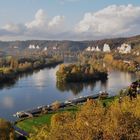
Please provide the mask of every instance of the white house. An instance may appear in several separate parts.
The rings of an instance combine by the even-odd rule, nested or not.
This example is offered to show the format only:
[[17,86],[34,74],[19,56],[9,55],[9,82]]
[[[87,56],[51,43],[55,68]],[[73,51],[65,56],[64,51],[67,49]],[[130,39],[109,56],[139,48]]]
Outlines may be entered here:
[[105,43],[103,47],[103,52],[111,52],[110,46],[109,45]]
[[124,43],[120,46],[122,47],[118,47],[118,49],[119,53],[124,54],[132,53],[131,52],[131,45]]
[[31,45],[31,43],[28,48],[31,49],[35,49],[35,45]]
[[96,50],[95,47],[92,47],[91,50],[92,52]]
[[88,46],[86,49],[86,51],[88,51],[92,52],[96,51],[96,48],[94,47]]
[[91,47],[89,45],[86,49],[86,51],[91,51]]
[[45,46],[43,50],[46,51],[49,49],[46,47]]
[[40,49],[39,44],[38,46],[37,44],[36,49]]
[[101,50],[97,45],[95,51],[100,52]]

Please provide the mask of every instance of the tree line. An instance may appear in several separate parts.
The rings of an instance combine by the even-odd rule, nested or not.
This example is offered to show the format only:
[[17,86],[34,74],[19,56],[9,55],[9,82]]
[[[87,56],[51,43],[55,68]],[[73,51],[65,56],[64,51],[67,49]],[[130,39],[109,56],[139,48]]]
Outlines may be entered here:
[[59,59],[51,58],[41,57],[25,58],[8,57],[6,58],[0,58],[0,81],[9,81],[13,79],[19,74],[21,74],[27,72],[32,71],[36,69],[40,69],[45,67],[48,66],[52,66],[61,62],[63,62]]

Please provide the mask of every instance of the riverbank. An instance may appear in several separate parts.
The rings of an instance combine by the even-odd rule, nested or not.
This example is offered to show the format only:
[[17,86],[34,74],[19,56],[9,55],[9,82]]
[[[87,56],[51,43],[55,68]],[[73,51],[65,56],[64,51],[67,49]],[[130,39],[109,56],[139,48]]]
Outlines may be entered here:
[[2,83],[1,85],[2,87],[2,84],[8,83],[14,81],[12,82],[16,81],[16,78],[17,80],[19,76],[22,77],[22,75],[30,73],[34,72],[32,71],[43,69],[47,67],[53,67],[63,62],[62,60],[51,58],[46,58],[48,59],[43,58],[32,60],[33,59],[28,60],[26,57],[26,59],[22,61],[20,60],[9,60],[11,61],[7,66],[3,67],[0,68],[0,82]]

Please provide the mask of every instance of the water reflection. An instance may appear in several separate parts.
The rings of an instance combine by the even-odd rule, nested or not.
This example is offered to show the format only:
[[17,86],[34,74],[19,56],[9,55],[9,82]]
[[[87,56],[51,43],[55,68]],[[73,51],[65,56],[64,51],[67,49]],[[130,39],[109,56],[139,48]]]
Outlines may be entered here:
[[12,97],[10,96],[5,96],[2,101],[2,103],[1,103],[4,108],[13,108],[14,106],[14,101]]
[[0,89],[5,89],[3,88],[7,89],[11,89],[9,88],[13,87],[13,84],[14,86],[17,80],[16,79],[12,79],[14,80],[9,81],[6,83],[0,83]]
[[84,89],[88,89],[88,88],[92,91],[94,91],[94,89],[96,86],[96,85],[100,83],[101,88],[102,86],[102,90],[108,89],[107,88],[107,80],[105,80],[101,81],[103,80],[99,81],[87,82],[85,84],[84,82],[78,83],[68,83],[56,82],[56,86],[59,91],[63,92],[68,91],[66,92],[71,92],[75,95],[77,95],[83,91]]
[[[34,74],[36,74],[34,77],[33,81],[37,88],[38,87],[40,90],[44,85],[44,81],[43,83],[44,75],[41,75],[43,74],[38,72],[41,70],[38,69],[33,71],[27,71],[29,72],[19,74],[12,80],[1,83],[0,84],[0,90],[3,89],[9,89],[13,87],[14,87],[18,80],[21,80],[23,78],[27,78]],[[48,69],[48,70],[53,68],[53,69],[57,66],[51,66],[46,68]]]

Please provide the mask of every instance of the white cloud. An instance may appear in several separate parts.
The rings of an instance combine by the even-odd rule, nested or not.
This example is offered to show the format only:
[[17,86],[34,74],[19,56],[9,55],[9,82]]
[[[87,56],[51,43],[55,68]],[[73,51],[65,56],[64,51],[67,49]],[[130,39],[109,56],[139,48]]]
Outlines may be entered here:
[[[93,12],[85,13],[83,19],[80,21],[75,25],[71,25],[66,23],[65,17],[62,15],[57,15],[53,17],[49,17],[43,9],[39,9],[36,13],[33,20],[30,21],[25,23],[19,24],[15,24],[13,23],[7,24],[1,28],[0,29],[0,39],[6,38],[9,39],[10,37],[15,39],[19,38],[28,39],[69,39],[75,40],[92,39],[97,39],[111,37],[123,36],[127,36],[131,35],[138,34],[140,33],[140,27],[139,29],[140,21],[140,6],[134,6],[130,4],[128,5],[112,5],[100,10],[96,12]],[[68,25],[70,25],[69,27],[68,29]]]
[[25,24],[27,28],[31,29],[34,28],[39,28],[43,26],[45,26],[45,25],[47,21],[47,16],[44,10],[40,9],[39,9],[35,15],[35,19],[32,21]]
[[48,37],[46,38],[57,36],[57,35],[60,31],[61,33],[66,30],[65,29],[64,27],[65,27],[64,23],[65,17],[60,15],[55,16],[51,18],[47,17],[47,16],[46,12],[42,9],[39,9],[36,13],[33,20],[29,22],[21,24],[17,24],[11,23],[7,24],[0,29],[0,38],[4,39],[3,38],[5,37],[10,38],[11,35],[13,37],[11,38],[22,37],[23,35],[23,38],[28,36],[30,38],[34,37],[37,38],[41,39],[41,37],[43,38]]
[[8,32],[17,34],[25,31],[26,27],[24,25],[20,24],[8,23],[10,24],[6,24],[6,25],[2,27],[2,29]]
[[58,16],[52,17],[52,19],[49,18],[49,16],[48,18],[46,13],[43,9],[39,9],[36,13],[35,15],[35,19],[32,21],[25,24],[28,30],[26,34],[29,35],[35,34],[39,34],[43,36],[48,36],[48,34],[54,34],[62,30],[64,26],[63,27],[64,20],[64,16],[56,15]]
[[113,5],[109,6],[97,12],[91,13],[87,13],[85,14],[83,19],[76,25],[75,31],[80,34],[87,33],[91,35],[93,34],[97,36],[102,35],[120,35],[124,33],[134,32],[137,28],[140,32],[140,29],[138,28],[140,24],[140,7],[136,7],[130,4],[126,6],[124,5],[119,5],[121,6]]
[[63,24],[64,20],[64,16],[55,16],[48,24],[49,27],[54,27],[55,25],[55,27],[61,24]]

